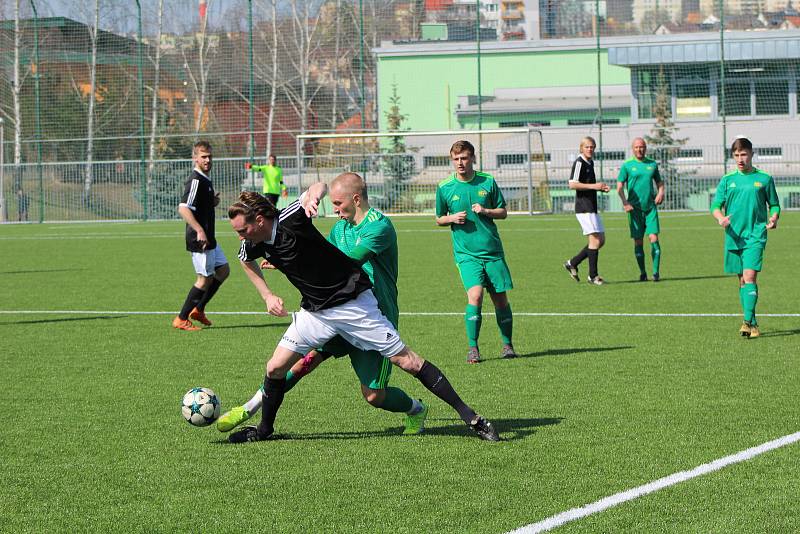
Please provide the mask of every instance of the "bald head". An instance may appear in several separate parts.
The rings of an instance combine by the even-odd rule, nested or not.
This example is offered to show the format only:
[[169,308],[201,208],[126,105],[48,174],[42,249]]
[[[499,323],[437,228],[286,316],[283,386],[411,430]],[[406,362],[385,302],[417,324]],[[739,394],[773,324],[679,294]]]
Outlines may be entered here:
[[638,137],[633,140],[632,145],[632,151],[636,159],[641,160],[645,157],[647,146],[645,141],[642,137]]
[[331,189],[335,188],[344,193],[352,195],[357,193],[362,199],[366,200],[367,196],[367,190],[366,183],[360,175],[350,172],[346,172],[336,177],[331,183]]

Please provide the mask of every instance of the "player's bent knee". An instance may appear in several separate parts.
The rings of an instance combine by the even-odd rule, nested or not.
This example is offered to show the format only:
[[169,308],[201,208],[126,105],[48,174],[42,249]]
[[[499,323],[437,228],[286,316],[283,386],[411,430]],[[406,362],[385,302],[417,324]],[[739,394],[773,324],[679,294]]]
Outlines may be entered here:
[[385,390],[376,390],[362,385],[361,387],[363,396],[366,402],[372,406],[378,408],[382,406],[385,400]]
[[425,361],[418,355],[406,347],[401,352],[396,355],[391,357],[390,360],[393,364],[399,367],[412,375],[418,373]]

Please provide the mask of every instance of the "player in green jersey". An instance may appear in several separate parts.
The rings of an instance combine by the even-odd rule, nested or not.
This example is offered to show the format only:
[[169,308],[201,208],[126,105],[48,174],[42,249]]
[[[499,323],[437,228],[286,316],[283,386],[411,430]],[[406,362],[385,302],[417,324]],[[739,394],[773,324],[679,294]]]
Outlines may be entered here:
[[436,223],[440,226],[450,226],[455,260],[466,292],[468,301],[465,312],[465,324],[469,346],[467,357],[467,363],[479,363],[481,359],[478,342],[482,319],[481,312],[485,287],[492,299],[503,345],[501,352],[502,358],[513,358],[517,356],[512,343],[513,316],[506,292],[513,288],[510,272],[505,260],[503,248],[494,220],[508,217],[504,197],[494,178],[488,174],[474,170],[475,154],[473,145],[467,141],[458,141],[451,146],[450,155],[456,172],[438,184],[436,192]]
[[[396,233],[390,220],[380,212],[370,207],[363,178],[353,173],[344,173],[333,180],[330,190],[331,201],[340,219],[329,232],[328,240],[346,254],[362,265],[362,269],[369,275],[380,310],[396,328],[399,321],[399,311],[397,303],[398,251]],[[428,409],[424,403],[410,397],[401,389],[388,386],[392,366],[390,361],[374,351],[359,350],[338,336],[324,346],[321,351],[312,351],[296,364],[287,375],[286,391],[294,387],[301,378],[309,373],[330,356],[339,357],[349,355],[352,366],[361,383],[362,395],[369,404],[387,411],[407,414],[404,434],[422,433]],[[217,428],[223,432],[229,431],[254,415],[262,406],[262,388],[248,402],[224,414],[218,419]],[[261,264],[262,268],[272,268],[266,261]]]
[[244,165],[246,169],[262,173],[263,177],[263,194],[273,205],[277,206],[280,195],[287,196],[287,189],[283,181],[283,177],[282,168],[277,165],[277,160],[275,155],[270,154],[268,158],[268,165],[253,165],[249,162]]
[[753,147],[747,138],[739,138],[732,144],[731,151],[738,169],[724,176],[719,183],[711,209],[713,216],[725,230],[725,255],[724,266],[725,272],[737,274],[739,283],[739,294],[745,320],[739,330],[743,337],[754,338],[760,335],[755,313],[758,296],[757,275],[762,269],[763,254],[767,239],[767,230],[776,228],[780,212],[779,199],[771,176],[752,166]]
[[657,162],[645,156],[647,148],[644,138],[638,137],[633,140],[632,147],[634,157],[625,161],[620,169],[617,181],[617,192],[628,215],[630,235],[634,242],[634,254],[640,270],[640,281],[647,281],[643,243],[644,234],[647,234],[651,247],[651,256],[653,264],[653,281],[657,283],[660,279],[661,248],[659,241],[659,222],[657,208],[664,200],[665,185],[660,176]]

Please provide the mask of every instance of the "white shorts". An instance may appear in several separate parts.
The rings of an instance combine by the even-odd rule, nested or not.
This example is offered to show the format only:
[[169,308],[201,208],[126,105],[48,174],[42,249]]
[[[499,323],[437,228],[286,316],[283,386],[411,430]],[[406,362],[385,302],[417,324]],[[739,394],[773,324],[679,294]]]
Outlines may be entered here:
[[196,273],[207,277],[212,276],[217,268],[228,263],[223,251],[218,244],[216,248],[210,251],[198,252],[193,252],[191,253],[193,265]]
[[377,351],[384,357],[389,358],[401,352],[405,346],[395,328],[381,312],[372,290],[368,290],[361,293],[354,299],[334,307],[313,312],[302,309],[294,314],[292,322],[279,343],[280,346],[300,354],[304,354],[313,349],[321,347],[338,334],[355,347],[365,351]]
[[604,225],[598,213],[576,213],[576,217],[582,227],[583,235],[587,235],[597,233],[604,233]]

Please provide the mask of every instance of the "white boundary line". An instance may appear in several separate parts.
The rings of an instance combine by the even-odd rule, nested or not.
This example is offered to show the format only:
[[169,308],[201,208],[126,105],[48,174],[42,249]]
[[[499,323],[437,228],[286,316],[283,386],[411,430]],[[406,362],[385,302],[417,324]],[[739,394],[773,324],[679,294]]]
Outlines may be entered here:
[[[741,317],[741,313],[633,313],[611,312],[519,312],[515,311],[513,316],[532,317],[688,317]],[[27,314],[60,314],[64,315],[79,314],[132,315],[169,315],[177,313],[176,311],[135,311],[113,310],[0,310],[0,315]],[[409,316],[463,316],[464,312],[400,312],[400,315]],[[266,315],[266,311],[217,311],[208,313],[208,315]],[[800,313],[759,313],[758,317],[800,317]]]
[[575,520],[583,518],[668,487],[721,469],[728,466],[748,460],[772,450],[792,444],[800,440],[800,432],[796,432],[713,461],[699,466],[687,471],[677,472],[649,483],[606,497],[593,503],[554,515],[539,522],[521,527],[510,534],[531,534],[548,531]]

